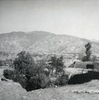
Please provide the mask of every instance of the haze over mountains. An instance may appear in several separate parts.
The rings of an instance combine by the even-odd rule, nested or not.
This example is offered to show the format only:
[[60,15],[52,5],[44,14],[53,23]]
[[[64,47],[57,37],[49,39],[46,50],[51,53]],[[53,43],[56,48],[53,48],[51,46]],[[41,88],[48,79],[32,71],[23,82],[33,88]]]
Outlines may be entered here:
[[29,33],[21,32],[14,32],[2,34],[0,34],[0,52],[14,53],[18,54],[17,53],[23,50],[29,51],[29,52],[33,54],[34,53],[50,54],[54,53],[58,54],[75,53],[84,53],[85,49],[84,45],[89,41],[92,43],[92,53],[94,54],[98,54],[99,52],[99,42],[94,42],[86,39],[78,38],[73,36],[65,35],[56,35],[52,33],[48,32],[40,31],[34,31],[32,32],[27,32]]

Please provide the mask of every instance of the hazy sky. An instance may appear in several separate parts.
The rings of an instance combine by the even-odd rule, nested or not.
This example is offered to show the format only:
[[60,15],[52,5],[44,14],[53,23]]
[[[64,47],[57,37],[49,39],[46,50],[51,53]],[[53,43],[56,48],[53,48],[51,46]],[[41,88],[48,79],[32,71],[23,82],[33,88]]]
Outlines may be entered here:
[[52,32],[58,34],[67,34],[76,36],[84,38],[95,39],[99,39],[99,0],[0,0],[0,33],[4,33],[14,31],[23,31],[27,32],[32,31],[45,31]]

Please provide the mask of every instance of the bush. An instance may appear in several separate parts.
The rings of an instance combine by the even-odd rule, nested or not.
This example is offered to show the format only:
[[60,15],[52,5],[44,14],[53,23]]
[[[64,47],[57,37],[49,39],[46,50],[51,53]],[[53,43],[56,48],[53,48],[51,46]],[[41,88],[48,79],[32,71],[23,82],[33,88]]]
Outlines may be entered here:
[[60,75],[62,76],[59,76],[55,82],[55,85],[59,86],[63,86],[67,84],[68,82],[68,75],[64,74]]
[[[52,73],[50,77],[52,78],[52,80],[51,79],[49,83],[51,86],[55,86],[55,85],[62,86],[62,85],[66,85],[67,83],[68,76],[67,75],[66,76],[64,70],[63,69],[65,66],[64,66],[63,57],[61,56],[60,57],[56,57],[56,56],[51,57],[51,59],[49,60],[49,64],[51,67],[52,68]],[[54,79],[54,80],[53,80]]]
[[58,58],[59,57],[54,56],[52,57],[51,58],[49,62],[49,66],[50,64],[52,66],[52,70],[54,70],[55,68],[56,73],[55,71],[56,74],[62,72],[64,67],[63,58],[62,56]]
[[31,73],[33,69],[34,67],[35,69],[35,63],[32,57],[28,52],[23,51],[21,52],[16,56],[18,56],[14,61],[14,69],[21,74],[28,74],[26,73],[30,74],[31,74]]
[[66,76],[63,75],[63,70],[64,66],[63,61],[63,57],[58,58],[56,57],[52,57],[49,63],[44,61],[40,61],[40,62],[36,64],[32,57],[28,52],[23,51],[19,53],[13,62],[13,66],[14,70],[13,71],[11,70],[4,70],[4,76],[9,79],[11,79],[16,82],[19,82],[22,86],[24,88],[28,91],[34,90],[37,89],[49,87],[50,84],[54,84],[51,81],[50,77],[53,70],[54,69],[56,69],[55,75],[56,73],[56,79],[58,76],[58,78],[54,85],[56,84],[60,85],[64,85],[66,83],[65,78],[66,80]]
[[49,78],[45,75],[47,74],[41,73],[37,74],[36,75],[36,76],[31,77],[30,80],[29,80],[27,85],[26,90],[29,91],[42,88],[46,88],[48,86]]
[[5,70],[4,72],[4,76],[9,79],[11,79],[16,82],[19,82],[22,86],[24,88],[28,91],[35,90],[33,89],[45,88],[47,84],[47,83],[49,80],[48,75],[49,73],[44,71],[44,70],[47,66],[46,64],[42,63],[35,64],[35,62],[32,57],[28,52],[23,51],[19,53],[15,59],[13,63],[14,70],[13,71],[9,70]]
[[[42,88],[40,87],[40,83],[41,79],[38,78],[39,73],[43,72],[42,71],[42,67],[39,66],[35,64],[35,62],[32,57],[28,52],[22,51],[23,52],[19,53],[17,58],[15,59],[14,64],[14,68],[16,73],[15,80],[19,82],[22,86],[23,87],[25,87],[27,91],[31,91],[32,90]],[[24,75],[24,80],[22,80],[22,78]]]
[[13,79],[14,73],[14,71],[12,70],[7,69],[3,71],[3,76],[8,79]]

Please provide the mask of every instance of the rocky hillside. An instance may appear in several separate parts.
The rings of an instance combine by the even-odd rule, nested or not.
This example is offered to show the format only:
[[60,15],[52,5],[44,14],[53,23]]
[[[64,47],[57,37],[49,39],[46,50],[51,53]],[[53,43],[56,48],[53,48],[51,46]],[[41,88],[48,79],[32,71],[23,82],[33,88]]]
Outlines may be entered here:
[[[21,32],[14,32],[2,34],[0,34],[0,52],[15,53],[17,53],[23,50],[26,50],[32,53],[32,54],[34,53],[51,54],[55,53],[58,54],[75,53],[84,53],[85,49],[84,45],[89,41],[89,40],[78,38],[73,36],[65,35],[56,35],[48,32],[40,31],[35,31],[31,32],[27,32],[29,33]],[[99,42],[96,42],[90,41],[92,44],[92,53],[94,54],[98,54],[99,52]]]
[[29,33],[21,32],[14,32],[8,33],[0,34],[0,50],[1,52],[16,53],[26,49],[27,48],[32,45],[37,41],[39,41],[43,39],[48,36],[53,35],[55,35],[47,32],[39,31],[34,31],[32,32],[27,32]]
[[85,52],[85,48],[84,46],[87,42],[91,42],[92,44],[92,53],[94,54],[98,54],[99,52],[99,44],[98,42],[94,42],[89,40],[78,38],[73,36],[65,35],[55,35],[53,36],[49,36],[44,39],[45,40],[38,41],[34,44],[29,47],[28,50],[32,53],[36,52],[39,53],[37,52],[41,53],[50,54],[48,53],[54,54],[52,53],[59,54],[64,54],[71,53],[69,54],[74,53],[83,53]]

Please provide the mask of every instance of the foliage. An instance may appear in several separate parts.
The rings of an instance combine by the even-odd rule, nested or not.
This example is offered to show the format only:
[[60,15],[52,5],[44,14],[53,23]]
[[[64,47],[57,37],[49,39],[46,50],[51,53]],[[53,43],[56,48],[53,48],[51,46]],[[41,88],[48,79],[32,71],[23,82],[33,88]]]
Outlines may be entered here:
[[54,85],[65,85],[67,81],[67,77],[64,75],[63,74],[64,63],[63,62],[63,58],[62,56],[58,58],[55,56],[56,57],[51,57],[50,61],[48,62],[47,62],[43,60],[42,60],[37,63],[35,63],[35,62],[30,54],[30,53],[23,51],[19,53],[13,62],[13,70],[4,70],[4,75],[6,78],[11,79],[16,82],[19,82],[22,86],[24,88],[28,91],[34,90],[36,89],[49,87],[52,83],[53,84],[51,80],[51,76],[52,77],[54,76],[51,74],[54,70],[55,68],[55,72],[54,77],[56,77],[56,79],[54,83]]
[[47,74],[41,73],[37,74],[36,75],[36,76],[31,77],[28,82],[28,84],[26,88],[27,91],[29,91],[41,88],[46,88],[49,81],[49,78],[45,75]]
[[5,69],[3,72],[3,76],[8,79],[12,79],[14,74],[14,71],[13,70]]
[[56,72],[57,73],[62,72],[64,67],[63,58],[62,56],[58,58],[56,56],[52,56],[54,57],[51,57],[49,64],[52,66],[52,70],[54,70],[55,68]]
[[58,78],[57,79],[55,83],[55,85],[62,86],[67,84],[68,80],[68,75],[64,74],[63,74]]
[[11,79],[16,82],[19,82],[22,86],[24,88],[28,91],[31,91],[32,90],[46,87],[48,80],[49,82],[48,74],[50,73],[47,73],[43,70],[47,67],[46,64],[42,63],[38,63],[36,64],[32,57],[28,52],[23,51],[18,54],[17,55],[17,59],[16,57],[13,63],[14,70],[13,71],[9,70],[5,70],[4,72],[4,76],[9,79]]
[[86,52],[85,52],[86,54],[87,55],[83,57],[82,61],[90,61],[91,52],[90,48],[91,50],[91,46],[92,47],[90,42],[89,41],[86,45],[85,43]]
[[50,60],[49,61],[49,65],[51,66],[52,70],[52,75],[50,77],[53,79],[49,81],[51,82],[49,83],[51,86],[55,86],[55,85],[59,86],[66,85],[68,80],[68,77],[65,73],[63,69],[65,66],[64,65],[63,58],[61,55],[60,57],[52,56]]
[[21,52],[16,56],[18,56],[14,61],[14,68],[18,73],[27,75],[28,74],[32,74],[33,67],[34,69],[35,67],[35,63],[32,57],[28,52],[23,51]]

